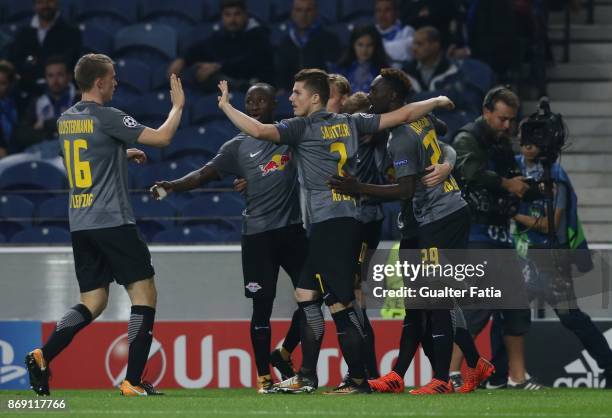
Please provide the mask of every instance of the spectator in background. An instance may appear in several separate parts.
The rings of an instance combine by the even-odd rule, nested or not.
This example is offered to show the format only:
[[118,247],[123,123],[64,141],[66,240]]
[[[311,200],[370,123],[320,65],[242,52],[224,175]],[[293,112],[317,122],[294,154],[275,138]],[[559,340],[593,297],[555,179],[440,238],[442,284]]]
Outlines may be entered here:
[[389,58],[391,65],[396,68],[402,68],[412,59],[411,48],[413,40],[414,30],[411,26],[402,24],[398,17],[399,12],[398,5],[398,0],[375,0],[375,14],[376,28],[382,37],[385,50]]
[[468,18],[466,23],[468,31],[468,36],[472,57],[483,61],[490,65],[503,82],[511,81],[508,72],[520,65],[518,29],[516,19],[513,0],[484,1],[480,0],[471,2],[468,11]]
[[245,0],[221,0],[221,17],[222,29],[216,32],[209,38],[192,46],[183,57],[178,58],[172,62],[168,69],[168,74],[181,74],[186,68],[189,73],[183,75],[187,83],[191,84],[207,93],[216,91],[218,82],[222,79],[228,80],[233,89],[246,91],[251,85],[261,81],[270,82],[273,74],[273,65],[268,30],[248,15],[246,4]]
[[17,109],[12,95],[15,82],[15,69],[12,63],[5,60],[0,60],[0,158],[6,156],[12,149],[11,141],[14,129],[17,122]]
[[448,60],[442,47],[440,33],[435,27],[429,26],[418,29],[415,33],[412,47],[414,59],[404,70],[409,76],[413,88],[416,93],[437,91],[444,90],[444,94],[456,101],[456,105],[459,109],[463,101],[460,94],[463,90],[462,83],[463,85],[462,76],[458,67],[453,63]]
[[72,82],[71,74],[66,63],[61,56],[49,57],[45,69],[45,75],[46,85],[45,92],[32,100],[21,120],[15,135],[16,146],[22,150],[33,144],[57,137],[57,120],[61,114],[78,101],[77,92]]
[[382,39],[377,29],[373,26],[362,26],[354,29],[351,35],[350,44],[335,68],[335,72],[345,76],[349,80],[352,91],[357,92],[358,91],[369,92],[371,83],[378,74],[382,68],[388,67],[388,59],[383,44]]
[[324,29],[319,18],[316,0],[294,0],[287,35],[283,37],[276,49],[275,63],[276,67],[276,82],[278,88],[288,90],[292,87],[294,74],[304,68],[316,68],[327,69],[331,63],[336,61],[340,48],[338,39],[334,34]]
[[[403,22],[417,29],[424,26],[433,26],[439,30],[442,42],[445,47],[454,42],[454,36],[453,24],[461,14],[461,0],[413,0],[409,1],[401,1],[400,15]],[[499,0],[487,0],[486,2],[494,3]]]
[[15,64],[17,72],[20,76],[20,87],[29,95],[40,93],[44,82],[44,66],[49,57],[60,55],[68,65],[70,73],[81,53],[82,42],[80,29],[66,22],[60,14],[58,0],[33,0],[35,14],[30,24],[19,29],[16,34],[13,43],[9,46],[8,55],[9,60]]

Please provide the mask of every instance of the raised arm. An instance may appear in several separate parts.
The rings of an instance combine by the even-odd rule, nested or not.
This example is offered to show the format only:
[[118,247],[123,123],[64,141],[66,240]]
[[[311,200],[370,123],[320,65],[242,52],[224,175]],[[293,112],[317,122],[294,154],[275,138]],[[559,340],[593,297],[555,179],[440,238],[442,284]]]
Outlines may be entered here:
[[380,120],[378,129],[381,130],[391,128],[407,122],[413,122],[423,117],[434,110],[440,108],[448,110],[452,110],[454,107],[454,103],[445,96],[438,96],[438,97],[425,100],[404,105],[400,108],[388,113],[382,114]]
[[264,124],[234,108],[229,101],[229,91],[227,81],[222,80],[218,85],[221,94],[218,98],[218,106],[238,129],[250,136],[255,138],[272,142],[279,143],[280,141],[280,135],[277,128],[272,124]]
[[170,93],[172,103],[172,107],[165,122],[159,128],[155,129],[147,127],[143,130],[137,140],[139,143],[156,147],[164,147],[170,145],[171,141],[179,126],[181,120],[182,112],[185,102],[185,98],[180,79],[174,73],[170,78],[170,84],[171,88]]

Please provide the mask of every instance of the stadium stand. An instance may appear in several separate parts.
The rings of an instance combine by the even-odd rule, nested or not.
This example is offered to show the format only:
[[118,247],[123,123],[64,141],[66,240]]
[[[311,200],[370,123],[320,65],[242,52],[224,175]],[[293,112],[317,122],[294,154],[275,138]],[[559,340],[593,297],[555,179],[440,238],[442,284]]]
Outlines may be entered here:
[[44,244],[70,244],[70,234],[66,229],[49,226],[50,227],[45,226],[43,227],[34,227],[25,229],[16,233],[11,239],[11,243],[16,244],[26,244],[34,242]]

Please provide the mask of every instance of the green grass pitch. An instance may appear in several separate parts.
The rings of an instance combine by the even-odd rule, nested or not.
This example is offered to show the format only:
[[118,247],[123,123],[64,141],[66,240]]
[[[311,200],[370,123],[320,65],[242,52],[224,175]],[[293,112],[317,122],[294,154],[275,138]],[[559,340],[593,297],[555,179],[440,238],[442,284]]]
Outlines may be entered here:
[[612,418],[612,392],[604,390],[582,389],[548,389],[534,392],[514,390],[480,391],[465,395],[412,396],[407,393],[401,395],[381,394],[346,396],[326,396],[319,393],[294,395],[283,394],[257,395],[253,389],[207,389],[203,390],[166,390],[166,396],[145,398],[120,398],[117,390],[55,390],[51,399],[65,399],[68,409],[61,412],[41,411],[7,410],[7,399],[37,399],[33,393],[22,391],[0,391],[0,416],[31,417],[51,416],[56,417],[170,417],[296,417],[456,417],[501,417],[505,418],[542,417],[574,418],[583,417]]

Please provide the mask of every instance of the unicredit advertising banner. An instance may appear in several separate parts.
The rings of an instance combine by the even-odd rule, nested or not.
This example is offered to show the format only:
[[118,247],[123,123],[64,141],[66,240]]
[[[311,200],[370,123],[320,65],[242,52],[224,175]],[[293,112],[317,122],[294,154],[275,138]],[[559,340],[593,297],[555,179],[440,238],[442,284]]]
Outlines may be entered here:
[[[257,375],[251,347],[248,321],[198,321],[192,322],[156,322],[154,330],[154,338],[144,376],[146,380],[162,388],[207,388],[250,387],[255,385]],[[53,379],[52,386],[56,388],[108,388],[118,385],[126,374],[128,353],[127,332],[127,322],[99,322],[91,325],[79,333],[69,348],[52,362]],[[347,370],[339,349],[333,323],[328,321],[318,365],[319,385],[337,385]],[[396,357],[402,322],[395,320],[372,321],[375,329],[379,366],[383,373],[389,371]],[[431,367],[423,353],[419,352],[406,376],[406,384],[413,385],[427,383],[431,378]],[[289,321],[272,321],[272,345],[279,345],[289,326]],[[43,323],[43,341],[52,331],[55,323]],[[295,366],[302,362],[299,346],[293,356]]]

